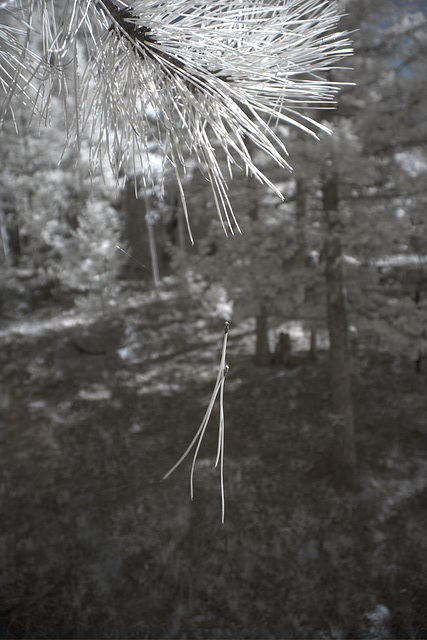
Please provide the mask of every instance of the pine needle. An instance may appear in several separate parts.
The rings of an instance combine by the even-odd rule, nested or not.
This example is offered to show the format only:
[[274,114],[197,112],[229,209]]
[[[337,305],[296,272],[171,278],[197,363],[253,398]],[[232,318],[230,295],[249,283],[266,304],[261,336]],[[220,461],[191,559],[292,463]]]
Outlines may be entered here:
[[225,517],[225,500],[224,477],[224,439],[225,429],[224,406],[224,389],[225,379],[229,369],[225,362],[226,358],[226,352],[229,329],[229,322],[225,322],[224,333],[221,357],[218,373],[214,388],[207,409],[200,425],[194,437],[184,453],[168,472],[163,476],[162,481],[166,480],[186,458],[196,443],[196,447],[193,458],[190,475],[190,496],[192,501],[194,498],[194,476],[195,466],[198,455],[217,396],[219,391],[220,410],[220,414],[218,436],[218,446],[215,467],[216,468],[220,462],[220,478],[221,490],[222,512],[222,523],[224,523]]
[[[211,184],[215,205],[225,232],[239,231],[227,194],[228,179],[215,152],[216,147],[222,148],[228,170],[238,166],[282,196],[256,163],[255,150],[260,149],[282,167],[289,170],[286,148],[274,130],[280,124],[294,126],[314,136],[325,126],[306,115],[307,108],[324,109],[334,105],[334,98],[342,84],[330,80],[329,71],[338,67],[338,62],[353,52],[346,33],[338,31],[339,3],[334,0],[217,0],[207,3],[196,0],[175,0],[171,3],[151,0],[16,0],[12,3],[0,3],[0,9],[14,25],[0,25],[0,120],[12,107],[12,97],[16,95],[40,117],[48,116],[54,86],[64,97],[76,95],[74,114],[66,113],[68,138],[70,142],[88,132],[92,170],[97,171],[106,155],[115,173],[151,172],[147,146],[154,142],[160,155],[173,166],[191,238],[185,198],[184,178],[189,157],[196,159],[199,169]],[[163,173],[159,178],[162,192],[165,178]]]

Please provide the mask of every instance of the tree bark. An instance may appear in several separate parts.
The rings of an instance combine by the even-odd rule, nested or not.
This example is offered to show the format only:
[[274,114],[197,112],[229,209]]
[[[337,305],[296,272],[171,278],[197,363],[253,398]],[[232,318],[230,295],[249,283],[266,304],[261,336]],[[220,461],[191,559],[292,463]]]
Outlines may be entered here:
[[148,267],[147,258],[149,251],[145,221],[146,210],[144,199],[137,199],[135,193],[135,181],[127,178],[122,194],[123,224],[123,239],[127,246],[130,257],[126,264],[124,272],[125,277],[140,279],[148,279],[152,270]]
[[149,211],[149,199],[146,195],[144,199],[145,205],[145,211],[146,209],[145,219],[147,227],[149,244],[150,251],[151,263],[154,285],[157,290],[160,286],[161,282],[160,275],[159,264],[155,231],[155,221]]
[[182,204],[179,194],[178,188],[175,189],[170,186],[169,190],[167,203],[169,212],[168,219],[165,226],[165,231],[168,242],[173,246],[178,247],[183,252],[187,251],[189,236]]
[[268,335],[268,315],[265,306],[261,303],[259,312],[256,318],[256,346],[254,360],[255,364],[261,366],[267,366],[271,364],[272,358],[269,346]]
[[0,236],[2,240],[3,252],[6,266],[11,267],[13,263],[8,231],[6,221],[6,217],[2,206],[1,193],[0,195]]
[[[17,217],[15,213],[10,213],[7,216],[4,207],[2,194],[0,191],[0,236],[2,244],[5,263],[6,267],[17,266],[21,253],[19,233],[19,228],[17,222]],[[0,173],[2,169],[1,158],[0,160]]]
[[307,198],[307,188],[306,179],[302,177],[296,178],[296,191],[295,224],[295,243],[296,245],[295,260],[296,267],[300,269],[305,269],[306,263],[307,246],[306,237]]
[[311,327],[310,332],[310,339],[309,358],[313,361],[317,359],[318,352],[317,349],[317,331],[315,327]]
[[338,210],[338,182],[336,174],[324,178],[322,187],[323,203],[323,209],[326,231],[326,238],[324,251],[326,264],[327,312],[330,343],[330,371],[332,390],[332,405],[336,450],[336,477],[339,482],[350,487],[354,485],[356,468],[356,457],[351,377],[351,360],[345,299],[343,277],[341,240],[339,231]]

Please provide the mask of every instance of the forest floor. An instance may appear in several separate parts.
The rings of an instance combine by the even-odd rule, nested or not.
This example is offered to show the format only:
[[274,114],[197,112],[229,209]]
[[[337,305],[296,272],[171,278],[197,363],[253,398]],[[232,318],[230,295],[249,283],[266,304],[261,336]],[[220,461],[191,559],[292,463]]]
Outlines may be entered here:
[[[289,367],[255,367],[252,362],[253,328],[249,323],[230,327],[228,361],[230,368],[225,387],[226,442],[225,451],[226,518],[222,525],[219,473],[214,469],[219,411],[213,414],[196,468],[194,502],[189,500],[189,459],[165,482],[159,481],[188,446],[206,410],[218,370],[223,332],[222,321],[212,322],[170,280],[157,295],[138,283],[125,285],[103,304],[92,296],[77,299],[72,307],[53,300],[32,304],[6,304],[0,319],[0,485],[1,507],[0,534],[0,633],[5,638],[427,638],[427,374],[416,374],[413,364],[360,343],[354,345],[354,389],[357,432],[358,486],[352,493],[336,485],[330,463],[333,448],[327,354],[321,351],[315,362],[299,351]],[[108,322],[98,336],[92,322],[101,317]],[[24,287],[35,297],[29,280]]]

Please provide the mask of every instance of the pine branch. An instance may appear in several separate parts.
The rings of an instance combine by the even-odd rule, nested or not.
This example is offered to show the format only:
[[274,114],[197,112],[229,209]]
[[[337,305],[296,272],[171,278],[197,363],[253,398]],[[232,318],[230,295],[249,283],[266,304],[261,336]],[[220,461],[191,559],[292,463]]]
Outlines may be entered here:
[[[90,160],[95,170],[107,156],[116,174],[142,173],[146,188],[163,192],[164,173],[168,163],[175,174],[188,225],[184,183],[188,156],[194,160],[211,185],[213,198],[225,232],[239,230],[228,195],[228,179],[218,161],[215,147],[221,147],[226,157],[229,176],[237,167],[267,185],[282,199],[280,191],[259,166],[249,148],[260,149],[281,167],[290,170],[284,141],[276,134],[277,124],[291,125],[317,138],[316,131],[330,131],[328,127],[307,115],[306,108],[334,107],[334,98],[341,85],[324,76],[353,50],[346,33],[336,31],[339,18],[337,3],[314,0],[288,0],[274,4],[266,0],[218,0],[214,3],[202,4],[197,0],[176,0],[172,3],[160,3],[155,0],[138,0],[117,4],[112,0],[68,0],[62,13],[54,0],[20,0],[19,19],[28,25],[26,36],[14,43],[10,33],[2,31],[16,57],[21,56],[17,79],[9,76],[0,87],[6,99],[0,102],[3,116],[11,104],[12,95],[19,96],[43,117],[48,114],[54,86],[61,94],[68,114],[67,95],[75,95],[75,113],[72,121],[67,117],[68,137],[79,144],[86,130],[89,134]],[[41,75],[34,72],[40,62],[30,59],[41,37],[45,69]],[[162,156],[161,168],[152,167],[150,153],[154,142]],[[83,66],[79,50],[84,44],[88,63]],[[73,77],[69,78],[70,61],[73,65]]]

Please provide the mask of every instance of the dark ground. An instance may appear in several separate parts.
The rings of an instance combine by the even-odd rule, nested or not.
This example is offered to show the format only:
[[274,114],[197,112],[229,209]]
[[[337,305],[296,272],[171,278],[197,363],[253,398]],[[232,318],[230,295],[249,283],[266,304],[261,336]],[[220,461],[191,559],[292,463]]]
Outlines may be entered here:
[[[315,363],[299,352],[290,368],[256,368],[249,357],[253,344],[249,326],[231,326],[225,400],[226,422],[226,524],[221,525],[219,473],[213,470],[217,435],[217,414],[212,418],[196,471],[194,503],[189,500],[189,460],[164,483],[158,481],[186,449],[204,414],[216,376],[222,340],[222,323],[203,320],[195,305],[182,298],[173,284],[158,296],[135,286],[118,293],[106,309],[90,298],[67,310],[57,301],[20,306],[7,303],[0,320],[1,554],[0,632],[2,638],[427,638],[427,430],[426,373],[415,374],[413,364],[359,344],[355,347],[354,384],[359,466],[359,488],[351,494],[335,486],[329,462],[333,446],[326,354],[321,353]],[[108,324],[98,334],[86,327],[102,314]]]

